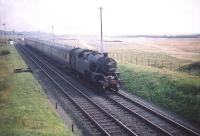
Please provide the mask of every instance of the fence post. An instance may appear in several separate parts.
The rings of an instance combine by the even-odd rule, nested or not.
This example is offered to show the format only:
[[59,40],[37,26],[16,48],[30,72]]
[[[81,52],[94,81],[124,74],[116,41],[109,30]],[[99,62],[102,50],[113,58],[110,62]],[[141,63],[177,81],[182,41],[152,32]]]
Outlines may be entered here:
[[124,60],[126,64],[126,52],[124,55]]
[[72,126],[72,131],[74,134],[74,127],[73,122],[71,128]]
[[56,104],[55,108],[57,109],[57,101]]
[[121,55],[121,64],[122,62],[122,53]]
[[190,65],[188,65],[188,73],[190,76],[191,69]]
[[162,61],[162,69],[163,67],[163,59]]
[[148,67],[149,65],[149,58],[148,60]]
[[136,66],[137,64],[137,56],[136,58]]
[[133,63],[133,56],[131,56],[131,63]]

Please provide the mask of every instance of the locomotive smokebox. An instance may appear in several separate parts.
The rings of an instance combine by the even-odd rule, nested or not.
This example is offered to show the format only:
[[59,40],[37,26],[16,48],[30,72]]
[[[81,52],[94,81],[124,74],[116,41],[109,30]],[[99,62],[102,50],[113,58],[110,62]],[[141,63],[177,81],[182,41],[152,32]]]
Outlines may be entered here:
[[104,57],[107,57],[108,55],[108,53],[103,53]]

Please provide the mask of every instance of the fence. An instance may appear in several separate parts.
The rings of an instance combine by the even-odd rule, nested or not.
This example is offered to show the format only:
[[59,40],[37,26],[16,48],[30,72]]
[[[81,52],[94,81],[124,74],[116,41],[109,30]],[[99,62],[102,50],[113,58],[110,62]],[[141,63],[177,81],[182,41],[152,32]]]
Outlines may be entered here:
[[139,65],[149,66],[162,69],[167,69],[171,71],[184,72],[188,74],[192,74],[191,73],[192,70],[190,65],[186,65],[178,63],[173,63],[168,61],[157,59],[146,59],[145,57],[145,59],[141,57],[129,55],[123,54],[125,53],[121,53],[115,52],[117,53],[109,52],[108,55],[112,58],[114,58],[117,62],[122,64],[125,63],[129,63]]

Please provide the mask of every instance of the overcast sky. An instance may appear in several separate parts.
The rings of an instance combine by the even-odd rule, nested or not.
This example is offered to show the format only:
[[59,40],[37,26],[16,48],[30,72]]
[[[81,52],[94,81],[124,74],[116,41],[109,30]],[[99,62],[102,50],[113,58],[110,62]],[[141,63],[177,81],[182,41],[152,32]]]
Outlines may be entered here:
[[[60,34],[93,34],[98,35],[100,32],[100,26],[99,7],[102,6],[103,8],[103,30],[104,34],[109,35],[136,34],[185,34],[200,33],[200,0],[0,0],[0,23],[6,23],[6,30],[29,31],[40,31],[51,32],[51,27],[53,24],[55,33]],[[4,29],[1,24],[0,29]]]

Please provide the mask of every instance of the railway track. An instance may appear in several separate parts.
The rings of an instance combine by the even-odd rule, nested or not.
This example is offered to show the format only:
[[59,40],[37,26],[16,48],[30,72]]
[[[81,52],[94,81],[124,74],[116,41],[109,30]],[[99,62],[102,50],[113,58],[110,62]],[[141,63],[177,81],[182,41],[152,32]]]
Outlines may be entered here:
[[160,128],[156,125],[146,120],[139,115],[135,113],[126,107],[108,97],[107,95],[96,95],[98,96],[90,95],[88,92],[88,96],[99,105],[119,120],[129,128],[135,132],[139,135],[147,136],[151,135],[152,136],[158,136],[162,135],[163,136],[167,136],[172,135],[166,131],[165,130]]
[[109,99],[125,108],[134,114],[136,114],[141,117],[141,119],[145,120],[151,124],[156,126],[161,129],[167,132],[169,135],[173,136],[175,135],[180,136],[200,136],[200,133],[197,132],[185,126],[180,123],[175,121],[163,114],[157,111],[152,108],[149,108],[152,106],[149,106],[143,103],[136,100],[130,98],[123,93],[119,91],[118,95],[108,95]]
[[[140,134],[147,135],[154,135],[158,134],[159,135],[180,136],[199,136],[200,134],[191,129],[186,127],[164,115],[148,107],[144,104],[140,103],[137,101],[135,101],[127,96],[126,96],[122,93],[120,91],[118,95],[114,94],[100,95],[96,97],[92,96],[90,97],[100,105],[123,123],[132,130],[135,130],[136,133],[139,133],[137,129],[142,130],[146,130],[141,132],[140,133]],[[157,128],[161,133],[160,134],[155,132]],[[150,128],[149,127],[145,127],[145,125],[154,126]],[[137,123],[136,117],[141,121]],[[135,125],[136,124],[139,126],[135,127]],[[142,124],[142,120],[144,122],[143,125]],[[141,124],[143,126],[143,128],[141,128]],[[151,130],[151,128],[155,128]],[[116,112],[111,112],[114,111]]]
[[[117,107],[114,109],[118,109],[122,116],[127,115],[122,118],[115,114],[116,112],[111,111],[112,107],[110,110],[102,105],[97,101],[93,97],[89,98],[90,96],[86,94],[81,91],[68,81],[67,81],[58,73],[54,70],[54,71],[58,76],[57,77],[51,73],[48,73],[50,77],[54,77],[54,81],[59,81],[58,85],[62,87],[62,83],[64,87],[61,90],[66,93],[66,90],[70,90],[67,97],[71,97],[73,99],[72,101],[80,107],[81,111],[89,117],[86,118],[91,118],[90,121],[94,122],[95,126],[99,129],[100,133],[95,133],[101,135],[101,134],[106,135],[148,135],[169,135],[171,136],[176,135],[191,136],[196,135],[194,136],[199,136],[200,134],[196,132],[191,129],[184,126],[161,114],[145,105],[126,96],[121,92],[117,95],[103,95],[104,102],[107,101],[113,107]],[[137,118],[144,123],[144,128],[146,128],[146,132],[139,132],[136,125],[138,121],[132,118]],[[148,129],[145,125],[149,125],[153,130],[148,133]],[[70,89],[69,87],[65,87],[66,81],[72,88]],[[45,66],[52,70],[53,70],[50,66]],[[40,60],[37,57],[34,58],[38,61]],[[115,131],[117,130],[124,130],[122,131]],[[73,91],[74,89],[79,91]],[[116,123],[119,126],[115,126]],[[46,63],[42,65],[47,65]],[[93,103],[91,107],[91,102]],[[98,109],[94,107],[98,107]],[[84,96],[85,98],[81,97]],[[62,80],[59,79],[62,78]]]
[[62,92],[75,106],[79,108],[79,109],[93,124],[97,129],[96,133],[93,133],[93,135],[106,135],[110,136],[111,135],[115,136],[120,135],[130,135],[137,136],[137,135],[117,119],[114,117],[109,113],[99,106],[94,102],[86,95],[83,93],[76,87],[68,81],[62,76],[49,66],[41,60],[39,59],[30,52],[21,46],[19,49],[23,52],[26,57],[27,57],[37,65],[44,73]]

